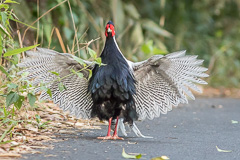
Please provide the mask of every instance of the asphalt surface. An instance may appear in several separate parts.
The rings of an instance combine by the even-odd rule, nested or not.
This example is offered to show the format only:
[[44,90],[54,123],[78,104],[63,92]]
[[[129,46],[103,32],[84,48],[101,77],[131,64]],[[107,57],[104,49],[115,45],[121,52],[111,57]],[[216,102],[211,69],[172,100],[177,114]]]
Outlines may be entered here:
[[[57,136],[61,139],[68,139],[62,142],[52,143],[55,149],[49,150],[41,150],[41,154],[32,154],[23,155],[23,159],[40,160],[44,159],[55,160],[63,159],[72,160],[120,160],[125,159],[121,156],[123,147],[127,153],[139,153],[143,154],[142,159],[150,159],[154,157],[167,156],[172,160],[240,160],[240,104],[240,99],[214,99],[198,98],[197,100],[191,102],[187,105],[183,105],[173,109],[173,110],[166,115],[162,115],[158,118],[151,121],[149,120],[137,123],[138,127],[144,135],[153,136],[153,139],[147,139],[135,137],[134,133],[130,133],[124,140],[110,141],[103,141],[95,139],[98,136],[105,136],[107,128],[107,126],[103,126],[101,130],[87,130],[76,135],[68,134],[60,134]],[[221,149],[226,150],[230,150],[233,152],[226,153],[217,151],[216,146]],[[232,123],[232,120],[239,122],[239,123]]]

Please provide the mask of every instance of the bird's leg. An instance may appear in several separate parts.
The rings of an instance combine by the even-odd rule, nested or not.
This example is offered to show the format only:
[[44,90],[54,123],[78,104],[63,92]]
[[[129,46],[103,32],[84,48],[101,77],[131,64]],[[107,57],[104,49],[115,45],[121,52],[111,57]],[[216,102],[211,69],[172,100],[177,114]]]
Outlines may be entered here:
[[123,140],[123,138],[119,137],[118,138],[117,132],[118,118],[117,116],[117,119],[114,131],[113,135],[112,137],[110,133],[111,131],[111,126],[112,116],[109,120],[109,123],[107,136],[103,137],[97,137],[97,139],[101,139],[105,140],[109,139],[114,140],[118,139]]
[[112,118],[113,117],[109,118],[109,124],[108,129],[107,136],[103,137],[97,137],[97,139],[111,139],[112,137],[110,133],[111,131],[111,126]]
[[117,117],[116,123],[113,135],[113,138],[116,139],[124,140],[124,138],[119,137],[117,134],[117,128],[119,117]]
[[109,120],[109,124],[108,128],[107,137],[111,137],[110,131],[111,133],[111,128],[112,116]]

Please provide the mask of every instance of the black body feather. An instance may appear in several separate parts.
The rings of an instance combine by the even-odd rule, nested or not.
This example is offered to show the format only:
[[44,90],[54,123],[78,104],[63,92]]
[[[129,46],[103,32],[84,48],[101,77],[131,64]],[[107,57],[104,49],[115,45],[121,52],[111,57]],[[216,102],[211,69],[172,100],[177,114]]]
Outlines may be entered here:
[[97,117],[101,119],[107,120],[112,117],[114,119],[121,114],[122,114],[126,122],[132,123],[133,121],[137,119],[137,115],[134,101],[133,96],[136,92],[134,75],[133,75],[131,70],[127,62],[119,50],[115,42],[114,37],[109,36],[106,40],[105,46],[100,57],[102,58],[102,63],[107,65],[98,66],[97,64],[95,67],[91,78],[89,82],[89,86],[88,90],[91,94],[93,102],[91,117]]

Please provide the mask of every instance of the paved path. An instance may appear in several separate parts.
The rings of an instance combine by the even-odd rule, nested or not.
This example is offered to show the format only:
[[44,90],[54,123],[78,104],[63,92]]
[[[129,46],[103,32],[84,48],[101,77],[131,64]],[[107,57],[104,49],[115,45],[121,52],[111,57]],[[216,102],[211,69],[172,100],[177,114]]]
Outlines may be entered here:
[[[64,135],[60,135],[59,138],[67,138],[68,140],[62,142],[54,143],[54,150],[42,150],[43,154],[24,155],[23,159],[27,158],[33,160],[40,160],[44,159],[57,160],[61,159],[78,160],[118,160],[125,159],[121,157],[122,148],[125,148],[126,153],[139,153],[146,154],[141,158],[148,159],[159,156],[166,155],[172,160],[218,160],[222,159],[233,160],[240,160],[240,101],[236,99],[213,99],[199,98],[195,101],[191,101],[190,104],[181,106],[168,113],[167,115],[161,115],[161,117],[150,121],[145,121],[137,124],[142,133],[154,137],[153,139],[136,138],[132,132],[124,141],[110,141],[104,142],[96,139],[96,136],[105,135],[107,126],[103,126],[101,130],[91,130],[87,132],[82,132],[77,135],[66,134]],[[216,146],[225,150],[233,150],[229,153],[217,152]],[[239,122],[238,124],[232,124],[231,119]],[[52,157],[51,155],[57,155],[56,157]]]

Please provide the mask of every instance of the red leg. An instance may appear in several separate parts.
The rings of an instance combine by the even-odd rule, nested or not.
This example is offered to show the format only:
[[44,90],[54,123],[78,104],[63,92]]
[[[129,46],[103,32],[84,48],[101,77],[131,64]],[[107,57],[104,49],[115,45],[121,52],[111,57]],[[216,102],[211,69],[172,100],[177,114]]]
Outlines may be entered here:
[[111,139],[111,137],[112,137],[110,133],[111,131],[111,126],[112,116],[109,120],[109,124],[108,129],[107,136],[103,137],[97,137],[97,139]]
[[117,119],[114,131],[113,136],[110,135],[111,130],[111,126],[112,116],[109,120],[109,123],[107,136],[103,137],[97,137],[97,139],[101,139],[108,140],[106,139],[117,140],[115,139],[125,140],[123,138],[119,137],[118,138],[117,132],[118,118],[117,116]]
[[116,122],[114,132],[113,136],[117,136],[117,131],[118,119],[119,119],[118,116]]
[[118,137],[117,132],[117,128],[119,117],[117,117],[116,123],[113,135],[113,138],[116,139],[124,140],[124,138]]

